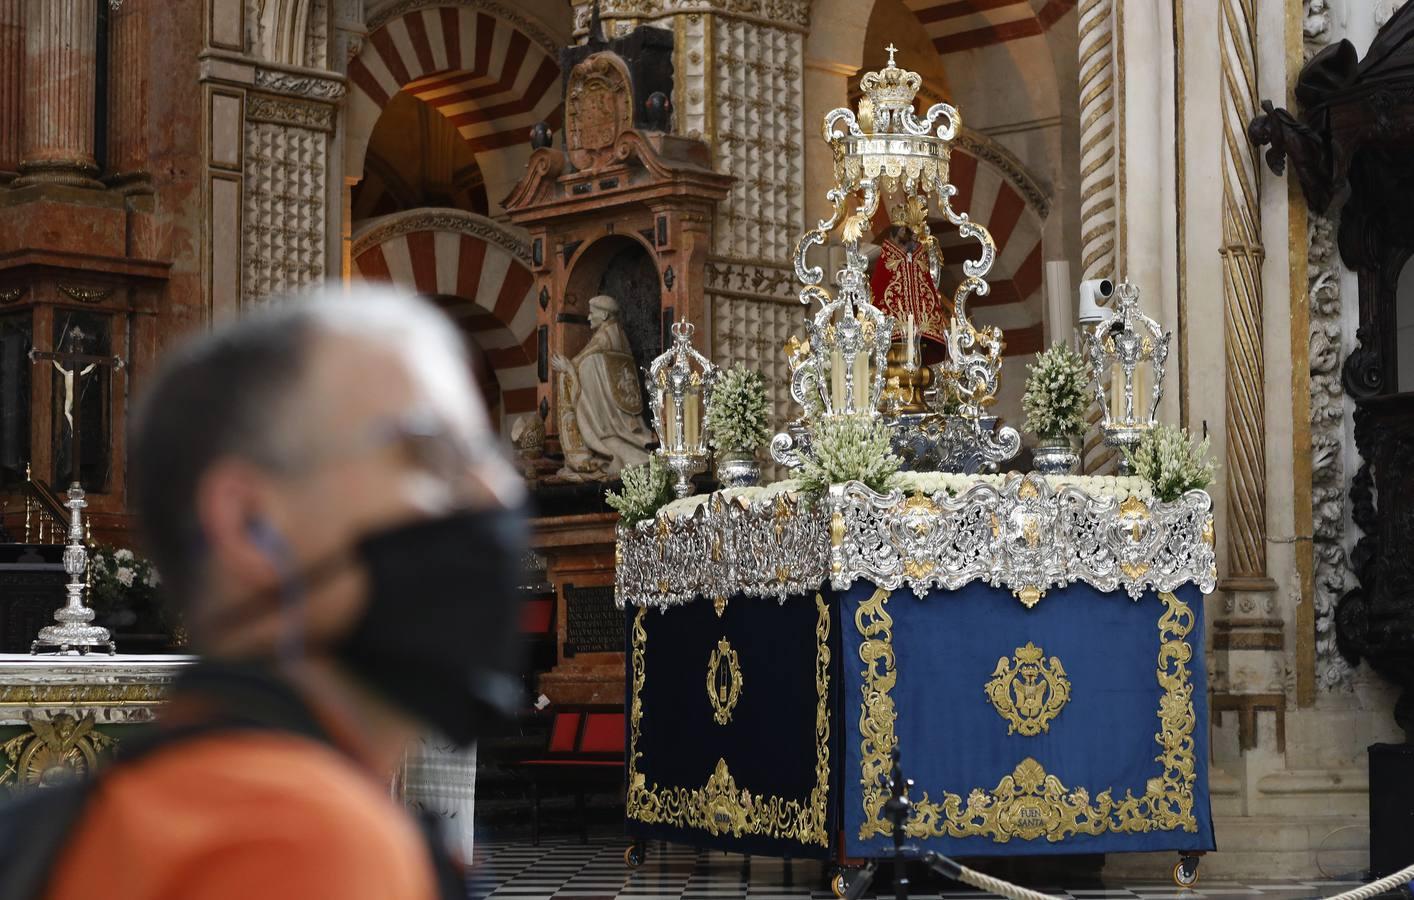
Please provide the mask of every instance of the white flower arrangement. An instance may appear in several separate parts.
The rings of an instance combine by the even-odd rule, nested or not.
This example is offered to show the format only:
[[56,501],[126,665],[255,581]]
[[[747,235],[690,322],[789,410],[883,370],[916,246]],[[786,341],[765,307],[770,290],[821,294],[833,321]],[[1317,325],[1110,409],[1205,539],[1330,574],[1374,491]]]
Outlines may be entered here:
[[[978,484],[987,484],[1001,490],[1010,479],[1019,478],[1017,474],[969,474],[905,471],[895,475],[894,485],[905,493],[932,496],[940,492],[957,497]],[[1055,490],[1063,486],[1074,486],[1093,496],[1108,496],[1122,499],[1132,496],[1148,500],[1152,495],[1149,483],[1142,478],[1134,476],[1044,476],[1048,484]]]
[[[1022,477],[1016,474],[971,474],[902,471],[895,474],[891,480],[891,488],[908,495],[934,496],[941,493],[956,497],[980,484],[986,484],[1000,490],[1012,479]],[[787,479],[763,486],[724,489],[713,494],[699,495],[674,500],[660,509],[660,514],[671,519],[688,518],[718,495],[728,502],[736,502],[745,508],[773,502],[780,494],[795,502],[803,491],[803,482],[798,479]],[[1133,497],[1147,501],[1154,496],[1149,482],[1140,476],[1066,476],[1043,476],[1054,490],[1068,485],[1077,488],[1092,496],[1122,499]]]
[[723,372],[714,387],[706,415],[706,431],[712,447],[719,451],[755,451],[767,442],[770,436],[768,420],[768,401],[764,380],[761,374],[738,363]]
[[823,494],[830,485],[856,480],[879,492],[887,492],[903,461],[891,451],[891,431],[882,419],[859,416],[836,416],[816,420],[811,438],[810,452],[802,455],[802,465],[798,473],[802,491],[809,494]]
[[1125,458],[1136,474],[1149,482],[1155,495],[1166,502],[1172,502],[1189,490],[1204,489],[1211,483],[1216,466],[1209,458],[1209,442],[1207,438],[1197,442],[1181,427],[1159,424],[1147,430],[1133,451],[1125,448]]
[[1026,414],[1025,428],[1044,439],[1078,436],[1084,433],[1084,415],[1089,399],[1086,389],[1090,380],[1090,372],[1080,355],[1058,341],[1036,357],[1035,362],[1027,366],[1029,372],[1022,404]]
[[619,512],[623,523],[630,525],[653,518],[659,509],[666,505],[672,498],[669,471],[657,454],[650,456],[646,464],[627,467],[621,471],[623,492],[606,491],[605,501],[612,508]]

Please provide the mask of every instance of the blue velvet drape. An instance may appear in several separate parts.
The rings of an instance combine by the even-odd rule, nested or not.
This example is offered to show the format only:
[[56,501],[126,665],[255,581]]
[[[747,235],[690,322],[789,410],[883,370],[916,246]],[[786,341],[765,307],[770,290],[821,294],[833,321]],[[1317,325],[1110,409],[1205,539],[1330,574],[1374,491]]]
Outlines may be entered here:
[[[1006,589],[975,582],[956,591],[932,591],[920,600],[907,590],[893,592],[883,607],[890,618],[897,682],[889,693],[896,713],[895,729],[905,773],[916,782],[912,797],[942,803],[945,792],[958,795],[963,808],[974,789],[991,792],[1026,759],[1033,759],[1070,792],[1084,788],[1093,807],[1106,789],[1117,803],[1129,792],[1141,797],[1149,780],[1163,775],[1160,706],[1163,693],[1158,674],[1161,664],[1170,675],[1180,672],[1176,658],[1160,659],[1160,621],[1167,607],[1152,590],[1135,602],[1121,591],[1104,593],[1082,583],[1051,591],[1029,610]],[[1214,849],[1208,790],[1208,713],[1201,592],[1187,584],[1174,593],[1192,614],[1176,621],[1189,631],[1185,639],[1171,632],[1167,638],[1187,645],[1186,682],[1190,684],[1193,717],[1181,756],[1191,764],[1191,831],[1148,815],[1128,818],[1126,827],[1148,829],[1130,833],[1072,834],[1059,841],[1017,836],[1015,820],[995,834],[923,837],[915,843],[951,855],[966,856]],[[841,769],[845,851],[851,857],[882,856],[893,847],[888,835],[859,836],[865,818],[860,715],[866,681],[856,611],[877,589],[862,582],[841,595],[843,763]],[[984,689],[1003,657],[1009,661],[1029,641],[1060,661],[1071,686],[1071,697],[1044,731],[1036,735],[1008,734],[1008,723],[988,699]],[[1045,803],[1017,804],[1016,816],[1046,821]]]

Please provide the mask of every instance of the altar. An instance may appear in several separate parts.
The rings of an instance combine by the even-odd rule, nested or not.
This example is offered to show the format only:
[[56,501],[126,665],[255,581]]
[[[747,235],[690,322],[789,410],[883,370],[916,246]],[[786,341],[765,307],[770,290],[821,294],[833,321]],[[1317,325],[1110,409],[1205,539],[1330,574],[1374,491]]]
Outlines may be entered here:
[[[857,483],[837,486],[813,507],[782,486],[722,492],[672,503],[653,520],[620,532],[618,589],[628,619],[628,827],[630,834],[748,852],[847,859],[888,856],[892,828],[881,816],[892,752],[898,748],[916,785],[907,836],[916,846],[959,856],[1170,850],[1191,854],[1214,849],[1206,773],[1207,714],[1201,600],[1216,578],[1210,502],[1196,490],[1169,504],[1148,496],[1138,479],[1074,479],[1016,476],[949,476],[934,491],[880,495]],[[905,483],[922,490],[930,479],[916,476]]]

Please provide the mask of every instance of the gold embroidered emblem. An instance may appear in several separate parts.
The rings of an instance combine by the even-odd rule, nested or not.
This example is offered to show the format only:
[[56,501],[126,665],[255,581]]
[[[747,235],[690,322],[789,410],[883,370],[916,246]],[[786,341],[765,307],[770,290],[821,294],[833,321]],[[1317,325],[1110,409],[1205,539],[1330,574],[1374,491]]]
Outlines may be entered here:
[[621,411],[629,415],[638,415],[642,413],[642,398],[636,373],[636,364],[634,358],[629,354],[613,351],[603,351],[612,398]]
[[731,721],[732,713],[739,700],[743,685],[743,680],[739,665],[739,656],[724,637],[712,652],[709,659],[706,682],[709,699],[714,711],[714,721],[723,726]]
[[1017,648],[1012,658],[1000,657],[991,680],[983,688],[986,696],[1001,717],[1009,722],[1008,734],[1019,733],[1024,736],[1034,736],[1049,729],[1049,725],[1070,699],[1071,685],[1058,658],[1053,656],[1047,662],[1042,649],[1029,642],[1023,647]]

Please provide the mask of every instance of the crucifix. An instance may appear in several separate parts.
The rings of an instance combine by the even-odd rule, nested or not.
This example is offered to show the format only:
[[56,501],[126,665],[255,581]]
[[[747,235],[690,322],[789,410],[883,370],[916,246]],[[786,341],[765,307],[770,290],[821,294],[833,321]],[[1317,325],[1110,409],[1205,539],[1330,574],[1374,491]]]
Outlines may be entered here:
[[[81,480],[81,409],[76,416],[74,405],[80,401],[84,378],[103,366],[112,367],[115,371],[122,369],[125,363],[121,357],[93,355],[74,351],[41,351],[33,348],[28,354],[32,362],[49,361],[62,378],[63,390],[64,417],[69,427],[69,439],[71,480],[76,483]],[[67,343],[71,348],[76,348],[85,335],[75,327],[70,333]]]

